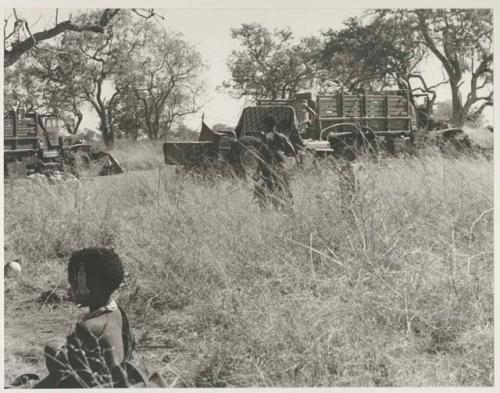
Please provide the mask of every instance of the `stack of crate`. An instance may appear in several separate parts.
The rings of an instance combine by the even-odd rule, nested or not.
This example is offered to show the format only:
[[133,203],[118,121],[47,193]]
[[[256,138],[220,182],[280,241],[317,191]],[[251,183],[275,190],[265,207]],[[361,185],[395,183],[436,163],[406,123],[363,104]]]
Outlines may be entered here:
[[25,176],[29,167],[36,165],[37,159],[37,154],[39,150],[39,141],[37,120],[36,113],[30,117],[20,116],[15,112],[11,111],[4,115],[4,158],[6,174],[10,176]]
[[4,117],[4,146],[5,152],[12,151],[38,149],[39,138],[38,137],[38,129],[36,121],[36,116],[30,117],[18,118],[14,112],[10,112],[7,117]]
[[[408,134],[411,129],[408,96],[390,92],[382,92],[377,94],[350,94],[340,93],[333,95],[318,95],[318,99],[317,104],[319,112],[320,127],[323,129],[337,124],[357,124],[368,127],[376,132],[393,131],[400,131]],[[352,131],[352,126],[346,125],[333,128],[334,132],[345,132]]]

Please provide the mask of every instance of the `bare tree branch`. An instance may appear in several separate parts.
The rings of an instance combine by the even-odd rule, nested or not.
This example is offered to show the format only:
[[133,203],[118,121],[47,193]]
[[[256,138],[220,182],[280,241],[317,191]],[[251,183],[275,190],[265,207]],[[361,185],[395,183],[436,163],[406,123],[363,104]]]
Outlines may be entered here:
[[12,35],[13,33],[12,31],[8,37],[7,38],[6,33],[6,29],[8,24],[9,18],[10,20],[10,15],[5,19],[4,20],[4,39],[6,39]]
[[479,116],[484,110],[487,106],[493,106],[493,102],[492,100],[488,100],[488,101],[483,102],[474,112],[472,116],[475,117]]
[[28,33],[30,37],[36,46],[36,40],[33,36],[30,30],[28,23],[25,21],[24,20],[24,25],[25,29]]
[[[166,19],[161,15],[157,14],[154,10],[155,9],[146,9],[138,8],[140,9],[134,8],[132,8],[132,11],[139,16],[146,19],[149,19],[153,17],[157,17],[163,20]],[[147,14],[142,14],[143,11],[147,12],[145,13]]]
[[12,9],[16,20],[14,30],[12,33],[5,37],[4,41],[12,36],[19,28],[19,24],[23,25],[29,33],[30,37],[20,42],[13,43],[10,49],[4,49],[4,67],[12,66],[22,55],[34,47],[40,42],[54,37],[66,31],[81,32],[88,31],[98,33],[103,33],[106,27],[110,22],[120,11],[120,9],[108,9],[103,10],[101,17],[97,23],[92,23],[76,24],[71,21],[71,14],[68,20],[58,23],[56,18],[56,25],[52,28],[33,34],[29,31],[28,23],[24,20],[18,17],[16,9]]
[[425,41],[425,45],[430,49],[441,62],[447,71],[448,75],[456,77],[454,68],[447,57],[440,52],[431,36],[429,32],[429,28],[422,10],[415,11],[418,18],[419,24],[420,29],[423,35]]
[[449,83],[449,79],[447,79],[445,80],[440,82],[434,85],[429,86],[428,89],[431,90],[436,88],[442,85]]
[[493,92],[489,92],[491,93],[487,96],[480,97],[476,97],[476,101],[484,100],[491,101],[493,97]]

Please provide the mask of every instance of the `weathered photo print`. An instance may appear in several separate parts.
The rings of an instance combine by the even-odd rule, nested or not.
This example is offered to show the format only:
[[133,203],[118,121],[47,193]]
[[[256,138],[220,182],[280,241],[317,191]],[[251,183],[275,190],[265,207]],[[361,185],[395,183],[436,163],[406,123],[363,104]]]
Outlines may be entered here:
[[492,387],[494,383],[493,232],[493,10],[488,8],[446,9],[342,9],[310,7],[211,8],[4,8],[4,168],[4,388],[283,387]]

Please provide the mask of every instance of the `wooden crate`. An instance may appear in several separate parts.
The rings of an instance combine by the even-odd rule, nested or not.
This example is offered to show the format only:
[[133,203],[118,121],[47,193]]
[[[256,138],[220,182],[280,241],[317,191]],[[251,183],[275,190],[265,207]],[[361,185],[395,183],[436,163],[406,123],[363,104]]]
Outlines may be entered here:
[[386,108],[386,98],[383,96],[377,95],[379,96],[365,96],[365,117],[385,117],[387,113]]
[[355,96],[343,95],[341,99],[342,100],[341,107],[342,111],[341,113],[342,117],[360,117],[363,115],[362,110],[362,96]]
[[339,117],[338,96],[322,96],[318,97],[318,101],[319,115],[321,118],[327,117],[325,118],[332,117]]
[[395,97],[391,96],[389,97],[388,98],[388,115],[391,116],[408,116],[408,105],[407,101],[405,97]]

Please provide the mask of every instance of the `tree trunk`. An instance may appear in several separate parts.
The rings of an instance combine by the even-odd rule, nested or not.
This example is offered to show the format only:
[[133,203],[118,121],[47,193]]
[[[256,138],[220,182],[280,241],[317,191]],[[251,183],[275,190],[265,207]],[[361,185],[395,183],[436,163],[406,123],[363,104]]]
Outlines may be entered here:
[[465,122],[465,118],[466,114],[464,112],[461,95],[459,89],[459,82],[450,80],[450,85],[452,96],[452,117],[451,121],[455,127],[462,127]]
[[106,147],[110,150],[113,149],[115,140],[115,134],[114,129],[111,125],[110,127],[107,140],[105,143]]
[[152,140],[153,138],[153,125],[151,121],[151,114],[146,111],[145,116],[145,123],[146,133],[149,139]]
[[159,116],[160,115],[156,114],[154,119],[153,128],[153,138],[154,140],[158,140],[159,130]]
[[77,118],[76,124],[73,131],[73,134],[75,134],[78,132],[79,126],[80,126],[83,119],[83,114],[78,109],[74,109],[73,112]]
[[287,85],[285,84],[282,89],[281,92],[281,99],[286,99],[286,91]]
[[114,131],[109,118],[109,112],[105,112],[104,114],[100,116],[101,118],[100,130],[102,134],[104,144],[105,144],[106,148],[111,149],[113,148],[115,138]]

